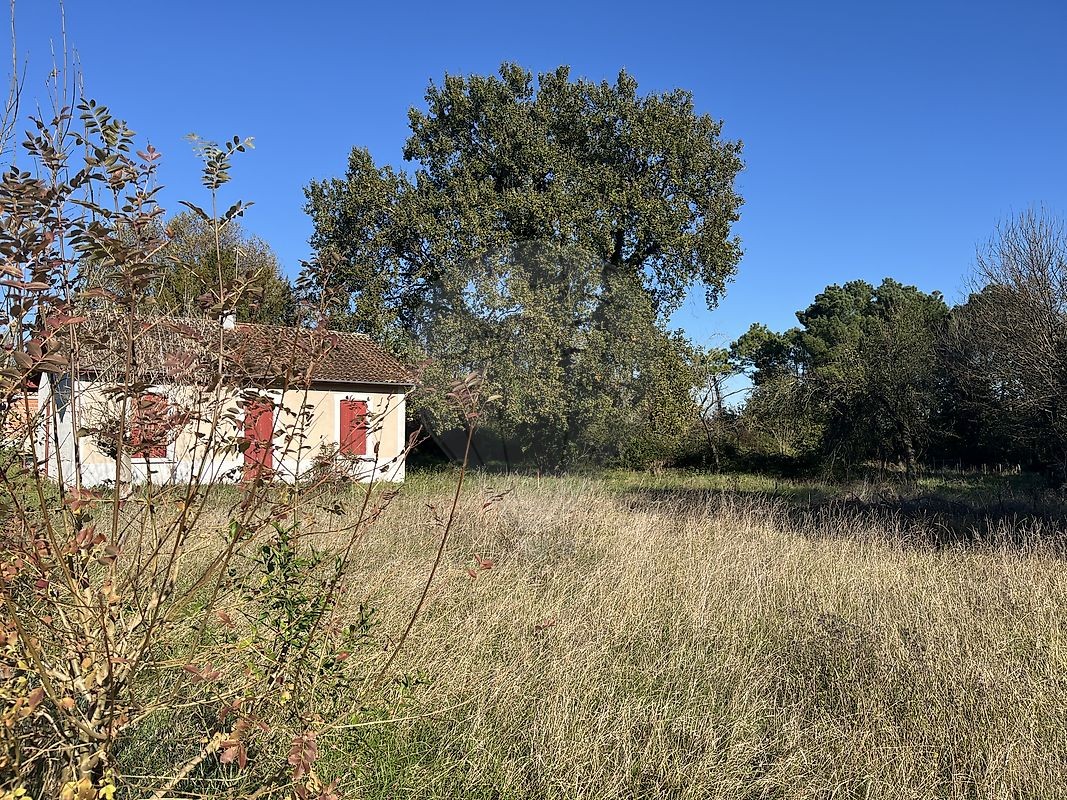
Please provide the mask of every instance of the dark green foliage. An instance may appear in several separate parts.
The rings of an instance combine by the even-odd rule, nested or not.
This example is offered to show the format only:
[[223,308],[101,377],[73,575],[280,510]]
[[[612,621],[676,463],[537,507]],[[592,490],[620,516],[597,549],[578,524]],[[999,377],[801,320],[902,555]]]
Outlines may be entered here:
[[218,288],[220,273],[225,285],[236,285],[236,295],[228,302],[236,310],[238,321],[280,324],[293,324],[296,314],[296,305],[292,288],[283,275],[276,255],[266,242],[245,232],[235,220],[228,220],[221,230],[217,248],[213,225],[192,212],[184,212],[171,218],[164,227],[169,238],[159,279],[152,289],[156,306],[161,312],[180,315],[199,315],[220,304]]
[[755,325],[733,345],[733,357],[750,371],[754,385],[746,413],[781,455],[801,456],[816,452],[828,463],[854,464],[869,459],[901,461],[912,471],[933,434],[933,421],[939,409],[941,390],[938,347],[949,312],[940,293],[927,294],[887,278],[877,288],[861,280],[828,287],[809,307],[796,315],[801,325],[782,334],[773,334],[765,326]]
[[[666,319],[693,286],[700,283],[713,306],[737,266],[741,247],[730,231],[741,203],[732,185],[741,166],[740,144],[720,139],[721,123],[695,112],[691,95],[683,91],[641,96],[634,79],[623,71],[614,84],[572,80],[567,67],[534,77],[515,65],[505,64],[496,76],[448,77],[428,88],[425,111],[412,108],[405,158],[414,164],[411,175],[375,165],[366,150],[353,150],[344,178],[311,183],[307,189],[307,208],[315,224],[314,290],[333,300],[333,322],[390,342],[401,354],[433,360],[424,378],[439,387],[472,370],[484,370],[501,400],[490,423],[511,446],[510,458],[543,466],[622,457],[635,442],[628,434],[649,431],[650,396],[666,397],[663,419],[653,419],[650,428],[673,431],[679,399],[695,389],[685,362],[687,345],[666,329]],[[431,400],[422,401],[429,410],[440,413]]]
[[271,665],[265,669],[278,673],[272,677],[281,686],[287,686],[294,696],[322,688],[322,684],[341,681],[345,671],[340,654],[371,644],[370,634],[376,624],[375,610],[361,605],[356,620],[326,636],[323,630],[330,626],[329,617],[334,611],[337,597],[322,588],[340,580],[341,558],[299,544],[295,528],[276,524],[274,536],[259,548],[252,575],[259,579],[247,587],[247,596],[255,613],[252,623],[257,636],[271,645]]

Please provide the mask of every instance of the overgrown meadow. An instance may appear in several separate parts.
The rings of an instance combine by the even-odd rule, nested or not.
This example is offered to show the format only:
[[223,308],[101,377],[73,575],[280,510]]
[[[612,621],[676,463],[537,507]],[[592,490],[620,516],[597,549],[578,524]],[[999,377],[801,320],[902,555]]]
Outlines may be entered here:
[[[674,474],[545,479],[474,476],[460,495],[454,532],[425,607],[399,656],[388,685],[372,691],[356,677],[376,674],[416,604],[438,541],[434,509],[448,504],[455,475],[430,473],[414,475],[391,510],[361,541],[346,580],[341,619],[360,624],[371,615],[363,646],[352,650],[350,681],[335,685],[332,701],[344,712],[317,735],[316,775],[344,797],[1055,798],[1067,791],[1067,590],[1060,532],[1024,516],[993,523],[978,540],[954,535],[951,517],[909,512],[906,503],[939,497],[951,506],[988,487],[991,479],[943,478],[920,487],[864,483],[842,489],[758,478],[722,479]],[[143,789],[195,748],[203,720],[178,708],[138,730],[118,754],[116,772]],[[204,761],[174,790],[183,797],[253,793],[236,764]],[[1000,479],[1005,500],[1022,508],[1033,499],[1026,489]],[[327,532],[299,540],[303,550],[336,546]],[[905,507],[889,508],[883,500],[891,491]]]

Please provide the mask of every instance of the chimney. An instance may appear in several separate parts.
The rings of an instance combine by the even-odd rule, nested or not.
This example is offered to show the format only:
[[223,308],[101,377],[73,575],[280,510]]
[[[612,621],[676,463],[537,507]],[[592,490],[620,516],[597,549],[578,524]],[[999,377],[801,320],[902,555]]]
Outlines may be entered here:
[[233,330],[236,326],[236,311],[228,311],[222,315],[221,320],[222,328],[226,330]]

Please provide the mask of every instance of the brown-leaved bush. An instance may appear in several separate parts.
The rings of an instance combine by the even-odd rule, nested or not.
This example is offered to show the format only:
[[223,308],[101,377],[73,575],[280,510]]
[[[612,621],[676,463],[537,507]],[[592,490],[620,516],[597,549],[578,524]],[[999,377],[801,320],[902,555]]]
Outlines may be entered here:
[[[311,407],[278,400],[308,391],[313,364],[330,348],[330,332],[307,322],[303,330],[304,367],[261,374],[224,346],[225,312],[243,302],[254,302],[255,287],[220,272],[217,286],[202,298],[203,320],[183,334],[199,344],[182,354],[160,346],[169,329],[153,308],[153,292],[170,251],[157,196],[160,153],[151,146],[138,147],[134,132],[102,105],[83,100],[34,122],[22,149],[32,168],[10,167],[0,178],[0,269],[3,273],[5,352],[0,379],[5,446],[0,475],[3,527],[0,549],[0,788],[9,797],[106,798],[120,794],[263,792],[332,798],[336,790],[315,773],[320,738],[348,708],[339,708],[340,687],[367,686],[369,705],[411,625],[378,660],[349,658],[371,642],[374,611],[340,614],[338,604],[355,547],[396,495],[371,481],[340,490],[335,469],[308,470],[296,481],[266,470],[247,480],[227,481],[213,466],[252,447],[239,420],[256,402],[274,404],[278,448],[301,458]],[[219,234],[247,209],[241,202],[217,211],[219,189],[228,181],[232,160],[251,143],[235,137],[221,145],[199,141],[209,207],[186,204]],[[134,478],[130,463],[172,445],[176,431],[194,429],[197,443],[180,476]],[[182,746],[168,749],[142,775],[122,774],[119,755],[168,727],[192,732]],[[86,480],[80,444],[88,441],[114,459],[115,469],[102,486]],[[468,426],[476,425],[480,382],[473,376],[458,384],[452,401],[468,409]],[[144,399],[163,379],[174,389],[165,405]],[[456,504],[439,518],[443,550]],[[311,546],[321,525],[329,525],[329,549]],[[80,389],[90,374],[100,391],[91,403]],[[59,440],[60,423],[77,434],[67,446]],[[73,448],[71,458],[56,458],[62,446]]]

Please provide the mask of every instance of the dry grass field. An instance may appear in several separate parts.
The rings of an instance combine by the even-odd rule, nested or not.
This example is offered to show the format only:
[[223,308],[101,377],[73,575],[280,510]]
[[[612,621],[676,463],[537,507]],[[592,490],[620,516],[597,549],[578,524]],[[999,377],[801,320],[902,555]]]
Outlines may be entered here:
[[[1055,798],[1067,796],[1067,578],[1058,537],[1047,526],[1028,535],[1025,521],[1008,521],[1012,533],[985,543],[945,541],[943,521],[843,506],[798,506],[746,492],[709,490],[707,479],[581,478],[535,480],[474,476],[463,493],[454,533],[428,601],[393,669],[405,678],[389,690],[387,704],[367,702],[367,687],[352,684],[347,720],[320,736],[319,772],[337,779],[341,797],[454,798]],[[439,534],[427,504],[446,505],[452,481],[447,475],[416,475],[362,543],[361,566],[345,589],[355,617],[361,603],[377,606],[383,616],[361,670],[370,675],[402,628],[422,588]],[[133,747],[127,762],[150,770],[151,749],[164,746],[177,724],[150,737],[152,748]]]

